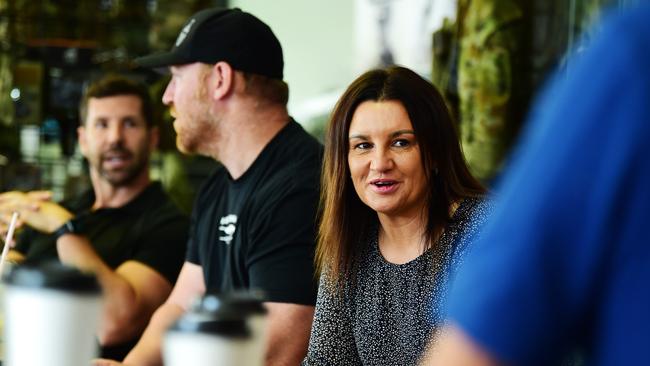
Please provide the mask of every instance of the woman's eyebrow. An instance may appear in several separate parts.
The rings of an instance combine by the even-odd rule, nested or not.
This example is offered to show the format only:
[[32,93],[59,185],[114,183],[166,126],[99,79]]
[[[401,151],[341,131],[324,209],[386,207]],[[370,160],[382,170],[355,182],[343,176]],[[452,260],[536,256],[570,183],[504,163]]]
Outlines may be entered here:
[[353,134],[349,136],[349,140],[354,139],[368,140],[367,136],[362,134]]
[[391,135],[391,137],[396,137],[405,134],[410,134],[415,135],[415,134],[414,130],[400,130],[393,132]]

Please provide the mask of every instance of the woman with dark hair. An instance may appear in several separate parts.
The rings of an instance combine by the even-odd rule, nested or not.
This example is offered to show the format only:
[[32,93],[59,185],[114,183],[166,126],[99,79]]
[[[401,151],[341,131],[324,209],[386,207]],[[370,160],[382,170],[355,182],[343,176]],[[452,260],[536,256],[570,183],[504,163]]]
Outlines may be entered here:
[[427,341],[443,316],[441,307],[448,278],[488,213],[484,187],[469,173],[460,148],[456,131],[442,97],[431,84],[403,66],[367,72],[354,81],[345,92],[334,109],[325,137],[325,159],[322,177],[322,216],[315,262],[321,275],[317,304],[308,353],[302,365],[414,365],[424,351]]

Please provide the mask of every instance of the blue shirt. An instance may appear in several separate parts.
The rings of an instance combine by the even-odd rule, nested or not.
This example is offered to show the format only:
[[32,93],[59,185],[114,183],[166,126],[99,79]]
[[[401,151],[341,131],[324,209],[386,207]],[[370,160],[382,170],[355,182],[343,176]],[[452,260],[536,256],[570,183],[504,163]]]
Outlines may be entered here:
[[494,215],[456,278],[448,303],[449,317],[483,348],[501,360],[520,365],[545,365],[560,360],[577,347],[583,351],[586,365],[650,365],[650,173],[650,7],[645,6],[611,18],[603,27],[602,32],[570,70],[569,76],[560,75],[539,105],[498,195]]

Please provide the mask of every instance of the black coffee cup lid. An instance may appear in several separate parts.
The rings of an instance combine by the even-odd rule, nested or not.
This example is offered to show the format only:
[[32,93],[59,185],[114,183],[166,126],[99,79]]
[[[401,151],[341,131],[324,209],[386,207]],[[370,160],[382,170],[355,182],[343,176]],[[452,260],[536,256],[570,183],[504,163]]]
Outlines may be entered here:
[[248,338],[252,336],[251,331],[244,318],[234,319],[228,319],[197,317],[197,315],[192,313],[184,315],[169,329],[173,331],[188,333],[201,333],[222,336],[232,338]]
[[263,295],[260,291],[246,291],[237,291],[226,293],[219,293],[209,292],[193,304],[190,310],[182,317],[178,320],[170,330],[174,331],[193,332],[198,332],[233,337],[248,337],[252,335],[246,321],[250,316],[266,314],[266,310],[263,305]]
[[194,303],[191,310],[197,313],[213,313],[222,318],[238,318],[253,315],[261,315],[266,314],[266,310],[263,305],[264,299],[264,295],[262,291],[258,290],[238,290],[224,293],[210,292],[206,293],[203,297]]
[[52,289],[85,294],[94,294],[100,292],[100,288],[96,278],[94,275],[82,272],[75,268],[64,265],[56,261],[46,261],[48,262],[34,263],[14,266],[4,277],[3,280],[7,285],[11,286],[31,288]]

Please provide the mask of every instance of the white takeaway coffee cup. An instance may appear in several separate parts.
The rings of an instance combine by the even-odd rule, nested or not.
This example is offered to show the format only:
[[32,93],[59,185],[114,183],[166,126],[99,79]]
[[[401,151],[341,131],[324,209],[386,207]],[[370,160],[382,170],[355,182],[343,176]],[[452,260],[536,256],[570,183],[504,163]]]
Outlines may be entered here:
[[48,262],[37,265],[29,265],[15,266],[4,278],[4,341],[5,351],[4,366],[87,366],[93,358],[97,357],[98,346],[96,338],[101,309],[101,291],[96,279],[93,275],[83,273],[73,268],[65,266],[57,262]]
[[192,308],[177,321],[165,334],[163,346],[163,357],[165,366],[184,366],[188,365],[199,366],[217,365],[226,366],[262,366],[264,362],[264,356],[266,340],[266,311],[263,305],[263,297],[260,292],[239,291],[225,294],[208,294],[196,301]]

